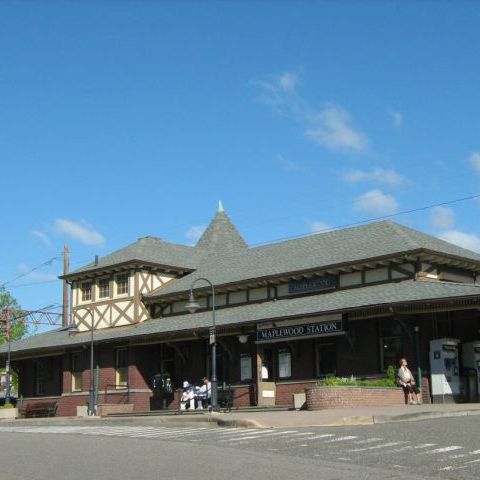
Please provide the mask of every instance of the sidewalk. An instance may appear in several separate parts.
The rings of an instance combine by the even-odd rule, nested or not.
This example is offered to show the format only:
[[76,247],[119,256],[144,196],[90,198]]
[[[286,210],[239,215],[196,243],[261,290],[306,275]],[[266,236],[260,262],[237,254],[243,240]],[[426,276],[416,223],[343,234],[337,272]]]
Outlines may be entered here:
[[470,403],[468,404],[452,404],[416,405],[330,409],[317,411],[253,411],[244,412],[238,411],[218,415],[217,422],[219,426],[254,428],[285,428],[323,426],[366,425],[381,423],[390,423],[404,421],[415,421],[446,417],[474,415],[480,415],[480,403]]
[[127,416],[92,417],[88,418],[76,417],[64,417],[0,420],[0,426],[7,422],[18,426],[32,424],[78,424],[95,422],[107,424],[119,423],[140,424],[189,424],[201,422],[216,424],[221,427],[254,428],[296,428],[320,426],[370,425],[381,423],[390,423],[406,421],[417,421],[448,417],[480,415],[480,403],[458,404],[414,405],[396,406],[328,409],[317,411],[273,410],[234,410],[230,412],[212,413],[198,411],[179,415],[174,412],[163,413],[135,414]]

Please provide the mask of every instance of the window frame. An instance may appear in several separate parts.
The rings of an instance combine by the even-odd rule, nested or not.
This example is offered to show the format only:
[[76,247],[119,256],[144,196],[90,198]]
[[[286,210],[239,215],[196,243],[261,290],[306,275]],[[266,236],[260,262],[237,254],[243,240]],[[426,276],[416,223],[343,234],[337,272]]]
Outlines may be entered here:
[[[129,358],[129,352],[128,348],[118,348],[115,352],[115,381],[116,389],[124,389],[128,388],[128,380]],[[125,366],[120,366],[120,355],[122,355],[125,354],[126,356],[125,360],[126,364]],[[125,377],[125,380],[122,380],[122,377]]]
[[81,353],[73,353],[71,357],[71,392],[79,392],[83,391],[83,370],[78,366],[82,364],[81,359]]
[[[128,296],[129,294],[129,284],[130,276],[128,272],[124,272],[126,273],[117,274],[115,277],[115,294],[118,296]],[[125,277],[125,291],[120,291],[120,286],[124,283],[118,280],[123,277]]]
[[[292,352],[288,347],[284,347],[277,350],[278,372],[278,378],[282,380],[292,378]],[[288,358],[288,363],[286,367],[288,375],[282,375],[282,368],[285,368],[285,365],[282,365],[281,357]]]
[[[110,298],[111,289],[110,286],[110,278],[108,277],[102,277],[97,280],[98,295],[98,299],[106,299]],[[102,293],[102,289],[104,289],[106,288],[106,292],[105,290]]]
[[[88,302],[92,301],[93,297],[92,295],[93,291],[93,282],[90,280],[80,281],[80,301],[83,302]],[[89,286],[88,291],[84,286],[88,284]]]

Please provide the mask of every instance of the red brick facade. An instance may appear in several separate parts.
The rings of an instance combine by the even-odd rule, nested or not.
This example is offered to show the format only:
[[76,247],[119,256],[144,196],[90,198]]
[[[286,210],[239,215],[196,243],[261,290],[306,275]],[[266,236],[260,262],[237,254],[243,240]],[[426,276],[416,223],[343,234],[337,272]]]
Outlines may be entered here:
[[402,388],[386,388],[364,387],[346,387],[326,386],[324,387],[311,387],[306,390],[306,401],[308,410],[316,410],[353,407],[396,405],[405,405],[405,397]]

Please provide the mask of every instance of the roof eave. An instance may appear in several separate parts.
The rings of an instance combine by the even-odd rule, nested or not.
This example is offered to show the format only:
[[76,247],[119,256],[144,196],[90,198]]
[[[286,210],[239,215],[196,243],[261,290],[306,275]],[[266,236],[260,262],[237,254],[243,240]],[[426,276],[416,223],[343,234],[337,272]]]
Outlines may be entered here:
[[133,259],[127,261],[105,266],[98,266],[83,270],[70,273],[57,277],[62,280],[73,280],[88,277],[95,276],[100,272],[112,272],[126,270],[129,268],[134,267],[138,268],[144,266],[151,268],[156,268],[160,270],[182,273],[192,273],[195,269],[191,267],[176,266],[172,265],[155,263],[155,262],[146,261],[139,259]]

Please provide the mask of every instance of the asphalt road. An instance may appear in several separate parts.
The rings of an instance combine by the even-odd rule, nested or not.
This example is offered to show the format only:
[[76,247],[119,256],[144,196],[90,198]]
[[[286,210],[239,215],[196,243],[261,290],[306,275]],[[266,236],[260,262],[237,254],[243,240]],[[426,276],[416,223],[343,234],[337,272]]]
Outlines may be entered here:
[[201,423],[189,425],[161,425],[146,421],[119,423],[52,425],[45,422],[36,425],[0,424],[0,480],[20,477],[24,480],[131,479],[246,479],[310,479],[314,476],[323,480],[402,479],[480,479],[480,417],[458,417],[426,421],[351,427],[318,427],[302,429],[272,429],[266,430],[213,428]]

